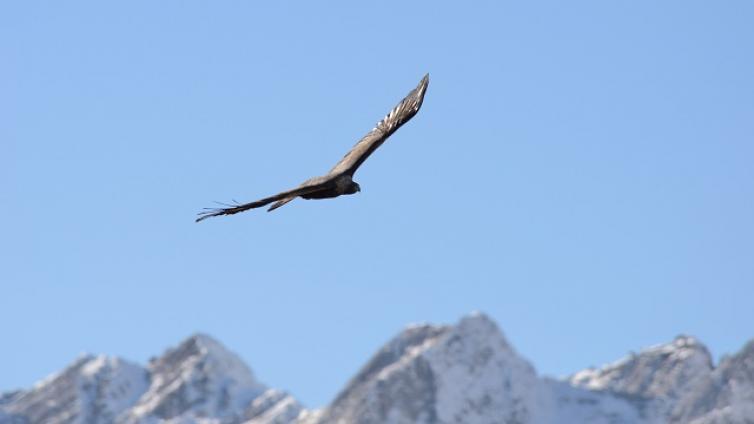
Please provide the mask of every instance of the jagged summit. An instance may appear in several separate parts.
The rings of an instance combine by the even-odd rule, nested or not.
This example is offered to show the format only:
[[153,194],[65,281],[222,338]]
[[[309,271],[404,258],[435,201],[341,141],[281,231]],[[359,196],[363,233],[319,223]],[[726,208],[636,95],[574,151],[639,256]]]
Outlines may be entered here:
[[754,422],[754,339],[746,344],[740,352],[734,355],[725,357],[714,370],[697,384],[689,388],[688,393],[680,399],[673,412],[673,419],[679,423],[705,424],[730,423],[749,423]]
[[536,377],[534,370],[526,361],[516,356],[495,324],[485,314],[475,313],[463,318],[456,326],[413,325],[409,327],[385,345],[366,365],[314,422],[321,423],[382,423],[487,422],[525,416],[532,414],[527,405]]
[[[62,371],[41,381],[28,391],[21,391],[0,397],[0,423],[4,424],[143,423],[166,421],[187,423],[205,421],[209,419],[231,423],[240,422],[248,406],[266,391],[267,387],[256,381],[251,371],[239,358],[210,336],[197,333],[150,362],[146,368],[115,357],[82,355]],[[264,404],[271,412],[260,406],[256,409],[271,421],[255,421],[251,424],[273,424],[278,413],[291,415],[292,407],[289,399],[276,399]],[[277,404],[285,401],[284,407]]]
[[148,389],[128,412],[123,420],[127,422],[139,422],[148,417],[156,417],[160,419],[215,417],[229,419],[240,417],[246,405],[266,390],[265,386],[257,382],[249,368],[235,355],[209,336],[201,334],[197,334],[190,337],[176,347],[168,350],[160,357],[151,362],[148,367],[151,378],[151,383]]
[[685,386],[711,372],[713,367],[711,356],[707,348],[693,337],[680,335],[671,342],[650,347],[637,354],[633,354],[598,369],[590,368],[579,372],[568,378],[573,385],[594,390],[608,390],[613,392],[649,398],[656,397],[676,397]]
[[478,312],[467,315],[454,325],[412,324],[389,341],[357,372],[331,404],[319,410],[306,410],[289,393],[262,385],[240,358],[207,334],[194,334],[143,367],[115,357],[87,355],[77,358],[70,366],[27,389],[0,395],[0,424],[154,424],[158,423],[247,424],[491,424],[506,423],[529,424],[750,424],[754,415],[754,340],[715,367],[705,346],[693,337],[682,335],[670,342],[650,347],[605,366],[581,371],[561,381],[538,376],[534,368],[518,354],[491,318]]
[[10,422],[47,423],[51,424],[112,422],[126,408],[134,403],[140,394],[147,388],[148,376],[145,370],[137,365],[118,358],[103,356],[83,355],[62,371],[47,378],[36,384],[31,390],[17,392],[12,399],[0,408],[5,414],[5,421]]

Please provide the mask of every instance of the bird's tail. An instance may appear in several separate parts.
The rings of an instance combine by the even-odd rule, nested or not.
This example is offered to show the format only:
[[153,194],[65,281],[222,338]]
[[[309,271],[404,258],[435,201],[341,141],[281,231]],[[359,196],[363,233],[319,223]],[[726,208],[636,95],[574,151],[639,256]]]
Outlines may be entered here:
[[278,201],[273,204],[268,210],[268,212],[270,212],[282,206],[295,199],[297,197],[295,196],[291,196],[293,197],[288,197]]

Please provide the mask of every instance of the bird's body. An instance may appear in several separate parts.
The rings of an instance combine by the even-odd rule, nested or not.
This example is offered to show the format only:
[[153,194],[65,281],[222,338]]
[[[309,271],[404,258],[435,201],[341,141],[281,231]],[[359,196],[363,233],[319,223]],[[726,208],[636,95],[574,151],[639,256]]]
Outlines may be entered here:
[[428,83],[428,75],[425,75],[417,87],[413,90],[394,108],[341,159],[326,175],[309,179],[296,188],[253,202],[216,209],[211,209],[199,214],[197,222],[210,217],[233,214],[260,207],[273,203],[268,211],[274,210],[299,197],[306,199],[324,199],[353,194],[360,191],[360,185],[353,180],[353,176],[357,169],[384,141],[418,112],[422,104]]
[[305,199],[319,199],[332,198],[344,195],[354,194],[360,190],[358,184],[353,181],[351,176],[347,174],[342,174],[333,181],[333,186],[330,190],[326,188],[310,193],[299,196]]

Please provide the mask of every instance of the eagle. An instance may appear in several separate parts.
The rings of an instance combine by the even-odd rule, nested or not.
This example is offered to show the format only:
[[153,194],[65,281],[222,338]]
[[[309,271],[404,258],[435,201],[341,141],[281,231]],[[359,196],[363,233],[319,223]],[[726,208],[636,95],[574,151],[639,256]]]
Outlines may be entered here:
[[306,199],[324,199],[353,194],[360,192],[360,186],[353,179],[355,173],[362,163],[398,129],[416,115],[421,108],[429,81],[429,77],[427,73],[415,88],[384,117],[376,126],[357,142],[349,152],[325,175],[308,179],[296,188],[273,195],[250,203],[231,205],[221,208],[208,208],[204,211],[199,213],[196,222],[212,217],[223,215],[230,215],[256,208],[262,207],[272,203],[268,210],[272,211],[288,203],[298,197]]

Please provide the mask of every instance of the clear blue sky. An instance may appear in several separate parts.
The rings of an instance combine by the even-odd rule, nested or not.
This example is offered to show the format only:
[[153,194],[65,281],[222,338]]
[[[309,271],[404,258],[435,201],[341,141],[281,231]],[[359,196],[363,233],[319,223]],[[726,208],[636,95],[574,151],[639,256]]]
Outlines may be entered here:
[[[310,407],[327,403],[378,347],[411,321],[452,322],[472,310],[483,310],[498,322],[512,343],[544,374],[563,375],[687,333],[701,338],[717,356],[737,351],[754,333],[754,5],[751,1],[523,2],[328,2],[176,1],[116,2],[10,1],[0,5],[0,333],[0,390],[24,387],[67,364],[81,352],[117,354],[142,363],[197,330],[213,335],[245,359],[264,383],[289,390]],[[375,153],[357,175],[362,193],[330,201],[296,201],[273,213],[256,211],[194,224],[195,213],[215,200],[255,200],[325,172],[427,72],[432,76],[422,112]]]

